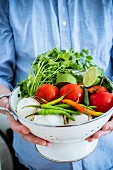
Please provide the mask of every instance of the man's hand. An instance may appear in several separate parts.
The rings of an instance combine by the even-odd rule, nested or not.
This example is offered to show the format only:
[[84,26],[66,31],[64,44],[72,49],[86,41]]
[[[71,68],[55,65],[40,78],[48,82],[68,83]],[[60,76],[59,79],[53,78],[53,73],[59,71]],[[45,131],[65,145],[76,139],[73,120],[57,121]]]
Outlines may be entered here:
[[[0,100],[0,106],[5,108],[9,109],[8,99],[9,98],[5,97],[1,99]],[[0,95],[5,94],[9,94],[10,92],[10,90],[9,89],[2,85],[0,85]],[[4,113],[6,112],[0,111],[0,113]]]
[[112,132],[113,130],[113,114],[110,119],[102,128],[102,129],[97,132],[93,135],[86,139],[88,142],[91,142],[95,140],[96,139],[101,138],[99,137],[104,136]]
[[[41,145],[45,146],[49,146],[50,144],[51,143],[47,141],[35,136],[32,134],[30,132],[28,128],[21,124],[17,121],[15,121],[13,117],[8,113],[5,112],[5,113],[6,114],[11,128],[12,130],[20,134],[21,137],[27,141],[32,143]],[[6,108],[10,110],[10,108],[8,102],[9,102],[8,98],[4,97],[5,98],[0,99],[0,106]],[[10,92],[10,90],[5,87],[6,86],[0,85],[0,95],[5,94],[11,93]],[[4,113],[4,112],[0,111],[2,113]]]

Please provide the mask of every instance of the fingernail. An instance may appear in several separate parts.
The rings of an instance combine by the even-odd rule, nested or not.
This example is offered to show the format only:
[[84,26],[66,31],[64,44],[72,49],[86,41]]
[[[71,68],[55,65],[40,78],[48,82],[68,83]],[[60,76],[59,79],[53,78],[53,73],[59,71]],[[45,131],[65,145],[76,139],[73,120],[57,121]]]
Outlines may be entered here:
[[29,131],[24,129],[23,128],[22,133],[27,134],[29,134]]
[[105,132],[104,136],[112,132],[113,131],[108,130],[110,131],[106,131],[106,134]]
[[6,104],[6,108],[9,109],[9,104]]
[[40,143],[39,144],[39,140],[38,138],[37,144],[44,146],[48,145],[47,144],[47,143],[48,142],[44,141]]
[[47,146],[51,146],[53,144],[49,142],[48,141]]
[[95,139],[96,138],[93,138],[89,141],[93,142]]
[[109,130],[111,128],[108,126],[104,128],[106,129],[104,130]]

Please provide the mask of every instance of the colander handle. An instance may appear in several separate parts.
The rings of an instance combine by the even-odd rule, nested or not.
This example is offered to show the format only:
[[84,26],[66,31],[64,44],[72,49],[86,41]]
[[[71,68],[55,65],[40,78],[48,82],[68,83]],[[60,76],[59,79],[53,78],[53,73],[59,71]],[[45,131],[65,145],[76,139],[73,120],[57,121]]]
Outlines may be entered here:
[[0,99],[5,98],[3,97],[8,97],[12,94],[10,93],[6,94],[0,95]]
[[[11,115],[12,115],[15,120],[17,121],[17,118],[14,114],[14,113],[7,109],[3,107],[0,107],[0,110],[3,111],[7,112]],[[12,94],[10,93],[8,94],[6,94],[0,95],[0,99],[5,98],[3,97],[8,97]]]

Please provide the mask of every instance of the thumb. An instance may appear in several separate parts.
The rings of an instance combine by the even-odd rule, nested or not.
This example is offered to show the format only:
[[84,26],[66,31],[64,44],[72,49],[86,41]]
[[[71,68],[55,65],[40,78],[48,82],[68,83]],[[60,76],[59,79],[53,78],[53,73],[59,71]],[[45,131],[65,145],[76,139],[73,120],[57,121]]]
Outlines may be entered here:
[[5,97],[2,99],[2,106],[5,108],[9,109],[9,103],[8,105],[9,99]]
[[6,109],[10,110],[10,108],[9,104],[6,104]]
[[[0,99],[0,106],[8,109],[9,110],[10,110],[9,103],[9,99],[7,97],[3,97],[5,98]],[[1,113],[6,114],[6,112],[1,110],[0,111]]]

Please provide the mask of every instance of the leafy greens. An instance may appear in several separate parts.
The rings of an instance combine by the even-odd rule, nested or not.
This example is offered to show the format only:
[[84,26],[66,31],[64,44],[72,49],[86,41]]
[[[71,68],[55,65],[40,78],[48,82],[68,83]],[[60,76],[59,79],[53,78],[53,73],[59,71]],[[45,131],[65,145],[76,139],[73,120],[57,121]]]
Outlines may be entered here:
[[56,82],[57,78],[60,74],[69,73],[73,74],[72,70],[77,70],[84,71],[90,67],[96,65],[92,63],[93,58],[89,55],[89,51],[84,49],[83,48],[81,52],[76,52],[72,50],[72,47],[68,52],[65,50],[60,50],[56,48],[52,48],[54,49],[50,50],[45,53],[40,55],[36,58],[32,64],[31,68],[30,73],[26,79],[21,82],[20,81],[19,87],[20,85],[21,95],[23,97],[33,96],[35,95],[38,88],[40,86],[43,84],[51,84],[56,85]]

